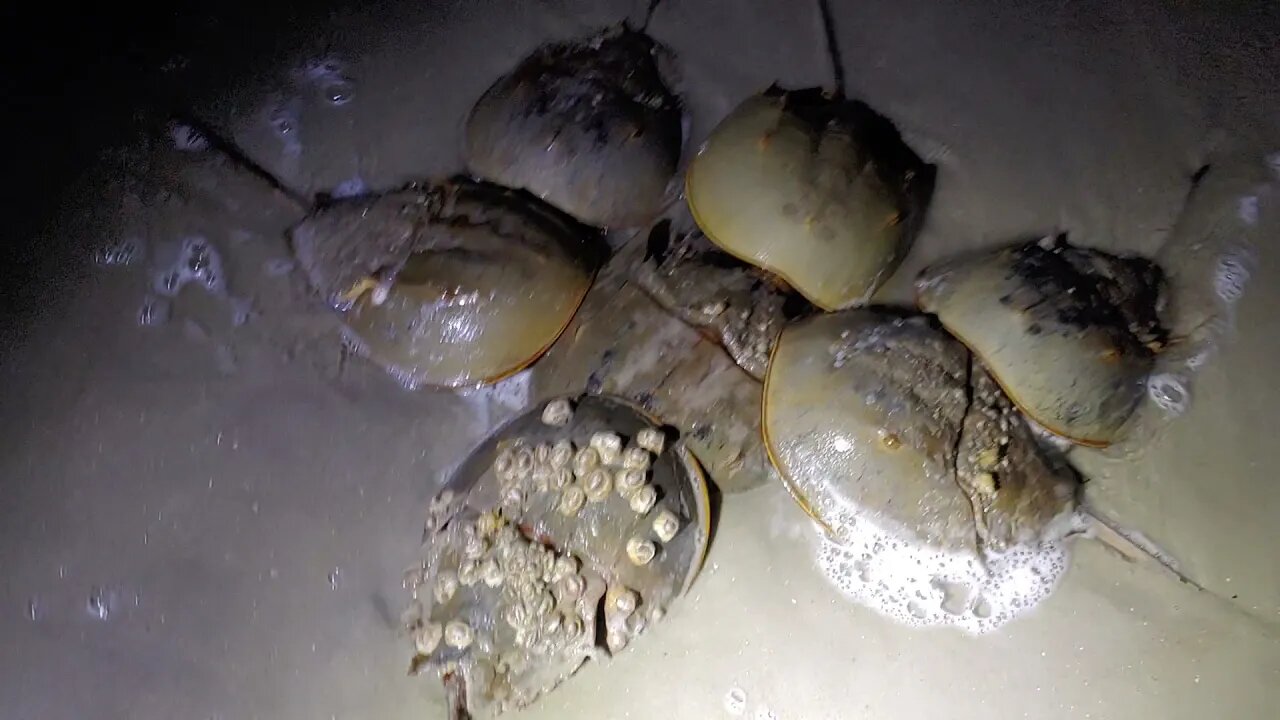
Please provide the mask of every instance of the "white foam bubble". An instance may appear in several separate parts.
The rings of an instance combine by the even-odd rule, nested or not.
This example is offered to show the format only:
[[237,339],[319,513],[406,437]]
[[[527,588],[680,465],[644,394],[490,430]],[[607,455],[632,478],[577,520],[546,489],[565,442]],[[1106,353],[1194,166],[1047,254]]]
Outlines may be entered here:
[[953,626],[975,634],[988,632],[1031,610],[1051,594],[1068,565],[1069,556],[1064,542],[1048,542],[1035,546],[1017,547],[1001,554],[979,555],[971,551],[939,549],[886,531],[867,513],[845,506],[834,517],[841,536],[837,539],[819,532],[817,563],[825,575],[844,594],[887,617],[910,627]]

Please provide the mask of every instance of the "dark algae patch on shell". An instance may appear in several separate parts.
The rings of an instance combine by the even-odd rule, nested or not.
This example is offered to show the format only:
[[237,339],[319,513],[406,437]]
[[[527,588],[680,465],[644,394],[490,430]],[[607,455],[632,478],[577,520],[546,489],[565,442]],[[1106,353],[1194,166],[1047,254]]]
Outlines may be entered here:
[[936,314],[944,326],[977,354],[1004,390],[1032,419],[1054,433],[1086,445],[1105,446],[1123,437],[1127,422],[1145,393],[1145,381],[1169,340],[1160,318],[1165,282],[1161,268],[1145,258],[1119,256],[1099,250],[1076,246],[1060,238],[1014,244],[946,260],[924,270],[916,280],[918,302],[923,310]]
[[522,188],[586,222],[602,226],[629,226],[646,224],[659,212],[678,163],[682,142],[682,109],[662,75],[659,54],[665,52],[650,36],[623,26],[609,28],[592,37],[543,45],[490,87],[475,105],[466,124],[466,152],[468,168],[479,176],[512,187]]

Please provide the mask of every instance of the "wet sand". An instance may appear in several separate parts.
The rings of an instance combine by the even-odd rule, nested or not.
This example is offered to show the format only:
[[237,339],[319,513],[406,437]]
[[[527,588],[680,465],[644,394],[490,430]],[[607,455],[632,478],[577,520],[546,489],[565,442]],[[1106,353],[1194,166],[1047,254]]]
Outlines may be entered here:
[[[281,232],[298,211],[210,153],[181,153],[164,144],[125,159],[147,181],[122,187],[114,165],[87,175],[51,232],[78,252],[33,315],[0,356],[0,568],[0,716],[19,718],[444,718],[435,684],[406,677],[409,648],[393,629],[404,598],[400,573],[414,558],[425,503],[450,467],[513,408],[518,396],[406,392],[371,364],[341,352],[334,321],[278,259],[288,258]],[[609,664],[593,665],[519,717],[682,718],[1271,717],[1280,698],[1280,485],[1273,479],[1280,454],[1272,437],[1280,394],[1269,379],[1279,345],[1276,177],[1242,191],[1258,199],[1251,277],[1218,352],[1195,379],[1191,405],[1134,458],[1078,451],[1071,457],[1091,478],[1084,497],[1099,513],[1149,538],[1175,558],[1203,592],[1083,540],[1074,544],[1072,566],[1055,594],[1034,611],[988,635],[903,628],[845,598],[815,569],[813,528],[780,486],[727,497],[706,569],[689,596],[643,639]],[[912,142],[941,168],[928,228],[881,298],[902,301],[916,269],[959,250],[1057,230],[1088,244],[1155,254],[1168,238],[1197,168],[1223,158],[1263,159],[1280,149],[1280,91],[1274,86],[1276,13],[1185,8],[1168,17],[1154,4],[974,8],[875,2],[834,4],[851,90],[899,122]],[[198,107],[286,183],[309,193],[358,178],[371,189],[458,170],[462,116],[490,82],[540,42],[640,13],[642,3],[470,3],[337,17],[332,34],[286,48],[230,93]],[[790,3],[673,2],[660,7],[650,31],[679,54],[695,145],[738,100],[770,83],[821,84],[829,78],[816,10]],[[152,278],[147,263],[95,268],[93,251],[124,237],[140,237],[154,253],[197,233],[211,240],[226,262],[228,293],[254,309],[239,325],[231,302],[186,287],[163,325],[139,328],[136,315]],[[294,79],[290,71],[322,56],[342,59],[352,80],[349,103],[333,106],[318,85]]]

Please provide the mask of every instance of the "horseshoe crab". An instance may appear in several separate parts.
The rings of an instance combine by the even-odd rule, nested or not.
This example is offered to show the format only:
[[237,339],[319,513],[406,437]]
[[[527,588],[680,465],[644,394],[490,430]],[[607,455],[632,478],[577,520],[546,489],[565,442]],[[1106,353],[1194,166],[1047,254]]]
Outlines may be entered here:
[[964,346],[920,317],[900,317],[867,309],[815,316],[787,326],[778,340],[765,381],[762,420],[767,451],[795,500],[833,537],[842,538],[855,508],[869,509],[891,531],[946,550],[1002,550],[1061,536],[1075,507],[1077,479],[1065,464],[1053,461],[1038,448],[1028,426]]
[[341,308],[346,329],[358,348],[410,387],[422,385],[453,387],[494,382],[527,366],[543,354],[565,328],[585,296],[604,254],[599,238],[567,216],[527,195],[493,185],[461,179],[434,185],[411,186],[397,192],[338,200],[319,207],[290,231],[293,249],[313,286]]
[[1074,246],[1061,237],[1023,243],[955,258],[924,269],[916,281],[919,307],[936,315],[944,326],[979,356],[1011,399],[1030,417],[1051,432],[1083,445],[1107,446],[1121,437],[1128,420],[1145,393],[1145,381],[1168,338],[1159,317],[1164,281],[1160,267],[1145,258],[1116,256],[1099,250]]
[[905,256],[921,227],[935,181],[936,169],[919,158],[903,141],[893,124],[866,104],[814,89],[787,91],[775,86],[737,106],[713,131],[691,163],[686,176],[686,196],[695,221],[708,238],[727,253],[776,274],[816,306],[831,311],[865,304]]
[[617,653],[662,617],[672,602],[687,590],[700,569],[710,536],[709,500],[701,469],[681,441],[671,442],[656,423],[623,400],[601,396],[558,397],[507,424],[477,447],[433,500],[428,512],[422,562],[409,570],[405,582],[413,597],[404,619],[415,646],[411,674],[432,670],[445,680],[457,718],[472,712],[490,716],[524,706],[567,679],[587,660]]
[[476,103],[466,123],[466,162],[471,171],[482,178],[511,187],[524,189],[587,223],[599,226],[636,226],[648,223],[661,209],[680,156],[682,141],[681,104],[668,88],[658,64],[663,50],[647,35],[623,25],[605,30],[588,39],[546,44],[524,59],[513,71],[497,80]]
[[[722,491],[733,493],[760,486],[773,475],[760,439],[760,381],[733,360],[721,336],[681,319],[678,312],[648,291],[656,286],[676,287],[676,281],[658,273],[659,259],[645,256],[654,243],[638,238],[622,246],[604,268],[563,337],[531,371],[531,386],[534,397],[547,397],[580,390],[622,396],[681,430],[687,444]],[[726,316],[758,312],[732,303],[751,298],[738,292],[750,286],[741,279],[742,267],[723,269],[692,264],[682,266],[701,278],[690,284],[693,293],[719,305]]]

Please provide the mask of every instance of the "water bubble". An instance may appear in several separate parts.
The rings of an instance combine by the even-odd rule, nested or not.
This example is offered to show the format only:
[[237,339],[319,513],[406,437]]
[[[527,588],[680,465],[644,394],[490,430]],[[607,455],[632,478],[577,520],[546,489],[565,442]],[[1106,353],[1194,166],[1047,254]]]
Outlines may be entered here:
[[28,619],[33,622],[36,622],[40,620],[42,616],[42,610],[38,598],[33,597],[28,600],[27,615]]
[[729,714],[736,716],[742,715],[745,711],[747,703],[747,694],[742,688],[736,687],[732,687],[726,694],[724,698],[724,707]]
[[165,298],[147,294],[143,299],[137,314],[137,324],[142,327],[155,327],[165,324],[171,316],[171,302]]
[[192,152],[200,152],[209,148],[209,140],[201,131],[187,124],[174,122],[169,125],[169,132],[176,148],[183,151]]
[[282,138],[286,138],[294,134],[298,124],[296,116],[284,107],[277,107],[271,113],[268,121],[270,126],[275,133]]
[[340,580],[341,574],[340,568],[334,567],[332,571],[328,574],[328,579],[331,589],[337,589]]
[[104,621],[107,619],[110,613],[110,604],[108,594],[102,587],[94,586],[91,590],[86,603],[86,610],[90,616],[97,620]]
[[338,184],[334,189],[332,193],[332,197],[337,198],[345,198],[358,196],[367,193],[367,186],[359,176],[355,176]]
[[296,262],[292,258],[283,257],[281,258],[274,258],[266,261],[263,266],[265,274],[271,277],[282,277],[290,274],[296,266]]
[[1155,404],[1168,414],[1175,416],[1182,414],[1186,410],[1189,403],[1189,392],[1180,378],[1168,373],[1160,373],[1150,377],[1147,382],[1148,395]]
[[1217,295],[1226,303],[1233,304],[1241,298],[1250,276],[1250,271],[1246,260],[1238,254],[1233,253],[1220,257],[1215,270],[1214,285]]
[[100,246],[94,253],[94,261],[97,265],[105,267],[126,266],[131,265],[142,259],[145,253],[143,243],[138,237],[128,236]]
[[353,88],[351,83],[345,80],[336,80],[327,83],[321,87],[321,97],[329,104],[336,107],[342,106],[348,104],[353,98]]

